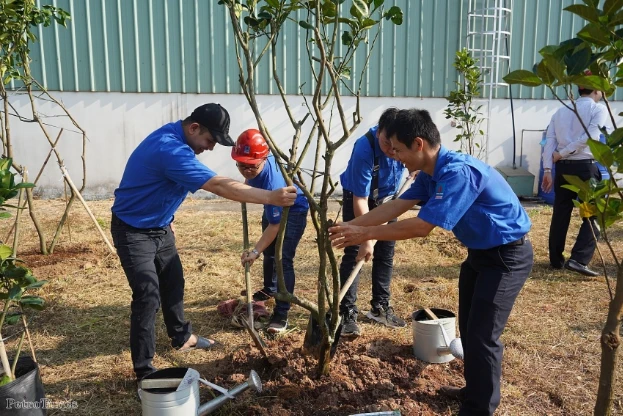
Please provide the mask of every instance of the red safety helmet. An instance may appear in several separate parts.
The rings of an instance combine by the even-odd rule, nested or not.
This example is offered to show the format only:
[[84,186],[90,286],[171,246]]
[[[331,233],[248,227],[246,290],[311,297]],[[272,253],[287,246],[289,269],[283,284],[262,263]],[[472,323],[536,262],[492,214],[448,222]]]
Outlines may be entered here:
[[269,153],[269,148],[262,134],[256,129],[248,129],[239,135],[235,145],[232,149],[231,154],[232,158],[238,162],[246,164],[256,164],[265,159]]

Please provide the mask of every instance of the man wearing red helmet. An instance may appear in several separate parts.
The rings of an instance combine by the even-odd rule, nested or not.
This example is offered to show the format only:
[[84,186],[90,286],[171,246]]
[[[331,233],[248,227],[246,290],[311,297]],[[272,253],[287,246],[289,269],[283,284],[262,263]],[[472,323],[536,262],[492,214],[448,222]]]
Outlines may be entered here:
[[172,347],[182,351],[211,348],[215,342],[192,333],[190,321],[185,320],[183,306],[184,284],[183,268],[176,247],[172,225],[174,214],[189,192],[203,189],[228,199],[243,202],[272,204],[276,206],[290,206],[295,202],[296,188],[284,187],[270,192],[253,188],[234,180],[220,176],[201,163],[195,156],[206,150],[212,150],[217,143],[226,146],[235,145],[229,135],[230,118],[228,112],[218,104],[211,103],[197,107],[187,119],[167,124],[150,134],[132,153],[127,163],[120,185],[115,191],[115,199],[112,209],[111,232],[118,255],[132,291],[130,334],[130,346],[135,376],[140,380],[156,370],[152,364],[155,348],[155,316],[161,306]]
[[[259,131],[255,129],[250,129],[245,131],[239,136],[231,154],[240,172],[245,178],[247,184],[253,187],[268,190],[279,189],[287,185],[274,157],[270,153],[268,145]],[[252,250],[243,252],[241,258],[242,265],[249,262],[250,266],[263,252],[263,265],[264,287],[253,295],[254,301],[263,301],[268,299],[277,292],[277,276],[274,262],[275,258],[275,240],[278,233],[282,214],[282,207],[271,204],[265,204],[262,219],[263,234]],[[289,293],[293,294],[295,283],[294,258],[297,247],[306,227],[307,214],[309,207],[307,199],[301,190],[297,187],[297,197],[294,204],[289,210],[282,251],[282,262],[285,285]],[[287,327],[287,320],[290,303],[278,300],[270,320],[267,331],[273,333],[283,332]]]

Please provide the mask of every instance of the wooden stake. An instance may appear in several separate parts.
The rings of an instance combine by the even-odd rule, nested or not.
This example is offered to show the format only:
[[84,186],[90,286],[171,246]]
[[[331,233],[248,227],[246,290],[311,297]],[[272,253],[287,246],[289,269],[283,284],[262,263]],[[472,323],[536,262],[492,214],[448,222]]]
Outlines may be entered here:
[[60,169],[67,183],[73,191],[76,196],[80,201],[83,205],[89,216],[92,220],[96,227],[98,231],[107,245],[112,254],[117,253],[104,233],[99,224],[80,193],[75,186],[68,173],[66,169],[62,163],[60,163]]

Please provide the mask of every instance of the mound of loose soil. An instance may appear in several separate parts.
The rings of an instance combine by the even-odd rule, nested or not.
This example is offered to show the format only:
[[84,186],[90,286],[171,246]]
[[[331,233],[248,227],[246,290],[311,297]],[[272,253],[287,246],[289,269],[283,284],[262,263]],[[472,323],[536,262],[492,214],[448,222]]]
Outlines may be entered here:
[[202,373],[210,374],[217,384],[233,385],[244,382],[253,368],[258,372],[263,382],[263,390],[260,394],[246,393],[246,399],[233,402],[220,410],[222,414],[240,414],[273,416],[284,415],[344,415],[400,409],[402,415],[442,415],[458,409],[458,405],[436,394],[439,385],[459,383],[463,369],[463,363],[457,359],[447,364],[428,364],[414,358],[411,345],[401,345],[390,339],[368,339],[364,337],[351,342],[341,342],[331,365],[330,376],[317,377],[317,360],[304,354],[301,347],[303,337],[299,334],[292,335],[273,341],[268,341],[268,359],[254,349],[239,350],[224,358],[224,364],[217,367],[217,374],[214,363],[198,368]]

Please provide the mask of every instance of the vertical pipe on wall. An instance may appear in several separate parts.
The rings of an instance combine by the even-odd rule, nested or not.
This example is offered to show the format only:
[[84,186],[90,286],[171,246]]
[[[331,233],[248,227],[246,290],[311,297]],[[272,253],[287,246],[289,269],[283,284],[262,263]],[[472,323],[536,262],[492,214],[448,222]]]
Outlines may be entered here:
[[[42,85],[47,88],[46,65],[46,61],[45,57],[43,41],[42,36],[42,25],[37,25],[38,32],[39,44],[41,59],[42,82]],[[39,0],[36,3],[38,8],[42,7]]]
[[148,10],[149,32],[150,60],[151,71],[152,87],[152,92],[158,92],[155,55],[154,27],[153,22],[154,18],[153,11],[153,6],[152,1],[148,1]]
[[186,93],[186,85],[185,68],[184,61],[185,63],[184,42],[184,31],[183,16],[184,18],[183,9],[183,1],[178,2],[179,8],[180,43],[181,65],[180,65],[182,85],[181,88],[182,93]]
[[90,4],[90,0],[85,0],[86,8],[86,14],[87,36],[88,55],[89,63],[89,73],[90,87],[90,91],[96,91],[96,87],[95,83],[93,65],[93,51],[92,40],[91,25]]
[[[210,92],[215,94],[215,68],[214,64],[215,58],[215,36],[209,36],[210,40],[209,42],[210,46],[209,52],[210,72]],[[209,6],[209,18],[210,22],[209,27],[209,32],[213,34],[214,28],[214,6],[213,8],[214,2],[212,1],[208,2]]]
[[195,52],[196,74],[196,87],[197,93],[201,93],[200,67],[200,53],[199,30],[199,25],[198,6],[197,2],[193,2],[193,7],[195,23],[195,32],[194,30],[195,38]]
[[[77,41],[75,29],[75,22],[72,18],[69,23],[70,24],[72,41],[72,55],[74,78],[74,85],[75,83],[74,90],[76,91],[80,91],[79,80],[78,63],[77,65],[78,60],[77,58],[76,43]],[[70,0],[69,7],[70,16],[74,16],[74,4],[73,0]],[[43,63],[43,56],[42,61]]]
[[141,87],[140,64],[140,55],[139,44],[138,23],[137,0],[133,0],[133,5],[134,37],[135,46],[136,64],[136,72],[137,88],[137,92],[141,92]]
[[[54,24],[55,47],[57,59],[58,82],[59,91],[64,91],[63,84],[62,67],[61,62],[62,62],[60,54],[59,38],[58,33],[58,25]],[[53,0],[53,6],[57,8],[57,0]]]
[[168,1],[164,1],[164,18],[165,40],[165,54],[166,82],[167,88],[166,90],[169,94],[171,91],[171,82],[170,59],[170,53],[169,36]]
[[106,1],[102,0],[101,6],[102,8],[102,23],[103,27],[104,57],[105,75],[106,87],[106,91],[110,93],[110,78],[108,48],[107,24],[106,13],[106,6],[105,8]]
[[[445,28],[444,37],[444,42],[443,42],[445,50],[443,62],[444,62],[444,74],[443,79],[444,81],[449,79],[449,63],[448,56],[450,28],[452,26],[448,23]],[[445,19],[447,22],[450,21],[450,11],[449,0],[446,0],[445,5]],[[442,91],[441,90],[442,96],[447,96],[446,87],[447,83],[442,81],[441,85]],[[435,92],[431,95],[435,96]]]
[[125,73],[124,56],[124,52],[123,45],[124,47],[123,34],[121,12],[121,0],[117,0],[117,11],[118,9],[117,21],[119,37],[120,64],[121,80],[121,91],[124,92],[126,91],[125,86]]
[[[224,13],[224,26],[227,30],[224,30],[224,48],[226,51],[230,49],[229,33],[227,29],[228,27],[228,20],[229,18],[228,13]],[[230,67],[229,62],[227,58],[227,54],[226,53],[225,60],[225,93],[228,94],[230,93],[230,76],[229,78]],[[234,48],[236,45],[234,42]]]
[[419,64],[418,77],[417,94],[422,97],[422,87],[423,55],[423,44],[422,40],[423,36],[423,17],[424,13],[422,12],[423,8],[423,0],[419,0],[419,8],[420,12],[419,19],[419,43],[418,41],[419,49]]
[[[406,35],[405,66],[404,70],[406,75],[404,83],[404,96],[408,97],[410,96],[409,85],[409,81],[412,77],[410,76],[411,72],[410,69],[411,45],[409,41],[410,18],[405,18],[405,31]],[[410,2],[408,0],[405,5],[404,16],[410,16],[409,11],[409,6]]]

